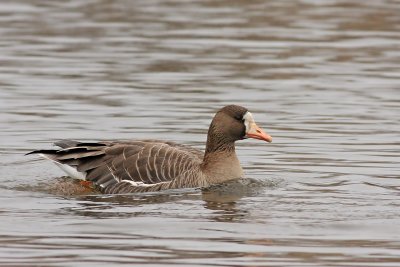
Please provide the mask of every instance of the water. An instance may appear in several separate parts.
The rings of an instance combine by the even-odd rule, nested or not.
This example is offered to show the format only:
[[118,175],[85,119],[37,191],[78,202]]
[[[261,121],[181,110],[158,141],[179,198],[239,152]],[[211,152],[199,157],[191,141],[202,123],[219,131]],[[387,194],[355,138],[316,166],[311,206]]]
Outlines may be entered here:
[[[90,0],[52,1],[4,1],[0,6],[0,163],[0,266],[106,266],[122,264],[158,266],[400,266],[400,162],[399,158],[400,132],[400,49],[400,4],[396,1],[385,0],[367,1],[176,1],[120,1]],[[204,148],[207,128],[214,112],[222,106],[233,103],[240,104],[250,109],[256,120],[275,139],[271,145],[250,139],[237,143],[237,152],[248,177],[257,180],[247,185],[229,185],[204,191],[196,189],[129,196],[107,196],[90,193],[67,195],[51,189],[52,185],[66,181],[57,166],[23,154],[33,149],[49,148],[54,140],[70,138],[82,140],[160,138]]]

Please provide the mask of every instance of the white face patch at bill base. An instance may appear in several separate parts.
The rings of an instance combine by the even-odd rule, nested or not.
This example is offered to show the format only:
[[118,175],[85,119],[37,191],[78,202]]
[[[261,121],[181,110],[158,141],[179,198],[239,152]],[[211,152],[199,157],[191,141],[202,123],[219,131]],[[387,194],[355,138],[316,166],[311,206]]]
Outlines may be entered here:
[[255,123],[252,115],[248,110],[243,117],[244,121],[244,123],[246,130],[246,132],[247,134],[250,129],[250,125],[253,123]]

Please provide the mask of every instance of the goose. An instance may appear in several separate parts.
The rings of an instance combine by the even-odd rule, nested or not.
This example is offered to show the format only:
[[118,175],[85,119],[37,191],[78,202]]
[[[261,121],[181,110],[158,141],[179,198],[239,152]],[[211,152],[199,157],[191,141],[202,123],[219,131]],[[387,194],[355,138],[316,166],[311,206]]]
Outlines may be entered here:
[[83,180],[93,184],[104,194],[120,194],[142,192],[150,192],[171,189],[208,187],[208,186],[242,178],[243,171],[235,151],[235,141],[250,138],[272,142],[272,137],[262,130],[255,122],[252,115],[246,108],[236,105],[228,105],[219,110],[211,121],[208,132],[206,145],[204,153],[199,149],[169,141],[153,140],[106,141],[94,142],[81,142],[70,140],[63,140],[53,143],[60,149],[42,150],[35,150],[27,154],[38,154],[42,157],[53,162],[71,177]]

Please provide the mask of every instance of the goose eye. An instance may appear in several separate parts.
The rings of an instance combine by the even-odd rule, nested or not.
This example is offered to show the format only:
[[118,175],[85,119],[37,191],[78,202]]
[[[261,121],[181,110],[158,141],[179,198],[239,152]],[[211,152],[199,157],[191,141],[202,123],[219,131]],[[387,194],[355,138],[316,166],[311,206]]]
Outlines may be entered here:
[[241,117],[238,116],[233,117],[236,118],[234,119],[240,122],[243,122],[244,121],[243,117],[239,116]]

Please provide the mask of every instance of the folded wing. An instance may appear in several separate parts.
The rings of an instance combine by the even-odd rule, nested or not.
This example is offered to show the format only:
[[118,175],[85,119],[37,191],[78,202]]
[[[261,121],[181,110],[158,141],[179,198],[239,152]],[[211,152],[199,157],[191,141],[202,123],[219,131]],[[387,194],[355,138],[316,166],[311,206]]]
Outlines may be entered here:
[[117,142],[83,143],[67,140],[54,143],[62,148],[58,150],[38,150],[30,153],[38,153],[60,165],[72,167],[85,178],[85,180],[91,181],[103,188],[113,185],[123,181],[131,181],[148,185],[152,185],[160,183],[172,181],[192,168],[194,164],[200,164],[203,155],[201,151],[187,146],[181,145],[171,142],[165,142],[154,140]]

